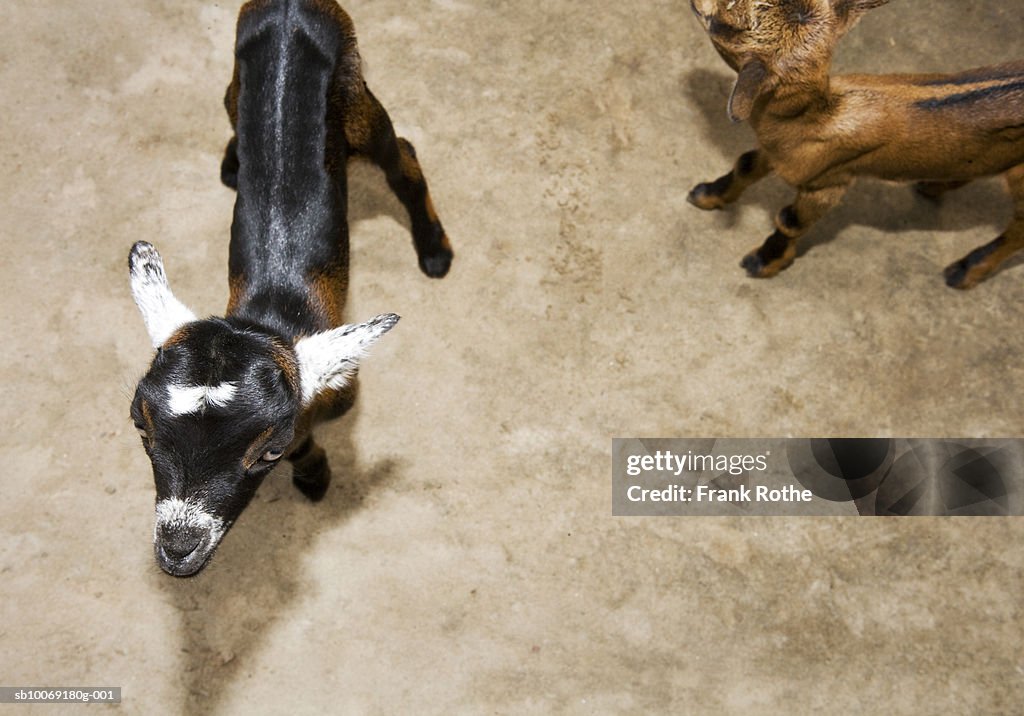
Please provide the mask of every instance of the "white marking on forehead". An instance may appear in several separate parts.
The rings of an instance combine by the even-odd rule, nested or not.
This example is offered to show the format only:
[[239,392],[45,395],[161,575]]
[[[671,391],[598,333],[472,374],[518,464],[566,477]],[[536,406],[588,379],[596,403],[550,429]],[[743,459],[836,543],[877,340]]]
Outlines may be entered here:
[[169,410],[174,415],[182,415],[199,412],[209,405],[223,407],[227,406],[236,395],[238,388],[237,384],[229,381],[215,386],[190,386],[172,385],[168,386]]
[[216,545],[225,532],[225,524],[222,519],[206,511],[200,503],[191,499],[184,500],[177,498],[170,498],[157,502],[156,507],[156,517],[154,527],[154,541],[158,541],[158,533],[161,527],[174,531],[183,529],[194,528],[200,529],[210,534],[210,545]]

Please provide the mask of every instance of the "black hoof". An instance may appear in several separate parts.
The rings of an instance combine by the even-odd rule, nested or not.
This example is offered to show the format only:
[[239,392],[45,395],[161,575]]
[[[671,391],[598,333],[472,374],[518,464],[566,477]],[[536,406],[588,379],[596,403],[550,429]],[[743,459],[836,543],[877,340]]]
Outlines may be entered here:
[[970,288],[966,283],[969,268],[966,261],[960,260],[947,267],[944,271],[945,281],[948,287],[959,289]]
[[312,502],[318,502],[322,500],[326,493],[330,483],[330,473],[328,472],[321,478],[309,478],[305,476],[297,475],[293,476],[293,485]]
[[224,185],[230,189],[237,190],[237,172],[231,172],[222,167],[221,174],[221,180]]
[[721,208],[718,198],[713,191],[711,183],[700,183],[693,188],[687,195],[687,201],[692,205],[703,210],[712,210]]
[[237,179],[240,166],[237,153],[237,138],[232,138],[227,144],[222,161],[220,173],[222,183],[229,188],[237,190]]
[[319,455],[308,455],[293,464],[293,475],[292,479],[294,486],[310,500],[314,502],[320,501],[325,495],[331,481],[331,471],[325,455],[317,448]]
[[765,265],[756,253],[752,253],[745,256],[739,264],[747,273],[751,278],[762,278],[764,274]]
[[443,249],[435,253],[428,255],[423,255],[419,257],[419,265],[424,274],[432,278],[442,278],[449,272],[453,257],[453,252],[447,249]]

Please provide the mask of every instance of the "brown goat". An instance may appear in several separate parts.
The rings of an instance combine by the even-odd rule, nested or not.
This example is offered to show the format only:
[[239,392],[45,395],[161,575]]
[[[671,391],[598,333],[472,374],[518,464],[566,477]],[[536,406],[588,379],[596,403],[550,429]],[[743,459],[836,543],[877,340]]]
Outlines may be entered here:
[[771,277],[788,266],[796,257],[796,242],[820,217],[837,204],[858,175],[917,184],[918,192],[932,198],[981,177],[1003,174],[1014,202],[1014,218],[1003,234],[945,269],[946,284],[963,290],[979,283],[1024,245],[1024,61],[949,74],[853,75],[829,77],[833,47],[864,13],[889,0],[690,0],[719,54],[739,74],[727,108],[733,122],[748,120],[757,135],[758,148],[741,156],[732,171],[712,182],[697,184],[687,198],[700,209],[718,209],[737,200],[745,189],[773,171],[798,191],[795,201],[777,214],[776,231],[740,263],[752,277]]

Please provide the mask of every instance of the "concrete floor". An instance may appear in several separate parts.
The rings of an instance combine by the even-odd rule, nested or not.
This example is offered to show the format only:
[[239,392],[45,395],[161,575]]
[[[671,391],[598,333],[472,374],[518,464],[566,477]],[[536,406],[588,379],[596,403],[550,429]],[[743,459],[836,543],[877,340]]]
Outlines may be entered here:
[[[940,269],[1001,230],[1011,211],[999,181],[978,182],[932,207],[905,188],[865,182],[815,231],[805,256],[775,280],[749,281],[737,262],[769,232],[771,215],[791,194],[779,181],[766,181],[729,213],[703,214],[685,203],[691,184],[720,175],[752,141],[748,129],[724,121],[730,77],[683,2],[349,0],[372,88],[416,147],[458,256],[449,277],[435,282],[419,274],[402,210],[374,168],[352,167],[352,319],[394,310],[404,319],[365,363],[357,409],[321,433],[334,465],[335,486],[315,507],[291,488],[287,467],[272,475],[203,575],[185,582],[160,574],[151,554],[153,489],[148,462],[128,418],[129,397],[152,353],[127,287],[126,255],[133,241],[146,238],[161,247],[177,294],[201,314],[223,311],[232,194],[218,183],[219,158],[229,132],[220,101],[230,73],[235,2],[7,0],[0,47],[3,349],[0,449],[0,685],[123,686],[122,713],[374,713],[1011,714],[1024,705],[1024,521],[1017,519],[611,518],[610,457],[613,436],[1019,436],[1022,424],[1024,267],[1017,265],[968,294],[945,288]],[[839,70],[946,70],[1024,57],[1024,5],[993,0],[954,4],[905,0],[875,12],[842,44]]]

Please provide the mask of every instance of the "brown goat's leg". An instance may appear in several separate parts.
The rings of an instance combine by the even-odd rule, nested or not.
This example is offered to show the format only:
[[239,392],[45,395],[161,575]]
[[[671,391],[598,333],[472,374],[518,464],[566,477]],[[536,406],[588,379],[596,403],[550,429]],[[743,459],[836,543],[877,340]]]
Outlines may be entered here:
[[1014,218],[1002,235],[987,244],[976,249],[963,258],[947,267],[944,272],[945,279],[948,286],[959,289],[968,289],[973,287],[996,271],[1001,264],[1024,247],[1024,165],[1020,165],[1007,172],[1005,176],[1014,204]]
[[764,241],[761,246],[744,257],[740,264],[752,278],[770,278],[790,265],[796,257],[796,241],[820,218],[839,202],[847,190],[846,184],[813,190],[800,190],[793,204],[781,209],[776,218],[776,231]]
[[413,239],[421,270],[428,276],[438,278],[447,275],[453,256],[451,246],[434,208],[424,176],[411,143],[396,136],[390,119],[385,110],[370,91],[366,89],[363,111],[366,133],[349,133],[350,141],[357,135],[352,148],[369,158],[384,170],[388,183],[409,214]]
[[693,205],[705,210],[721,209],[726,205],[736,201],[747,188],[772,172],[772,167],[762,151],[752,150],[741,155],[732,170],[727,174],[712,182],[701,183],[694,187],[687,196],[687,200]]
[[288,456],[293,468],[293,484],[310,500],[315,502],[323,499],[331,480],[331,473],[325,452],[314,440],[311,434],[299,447]]

